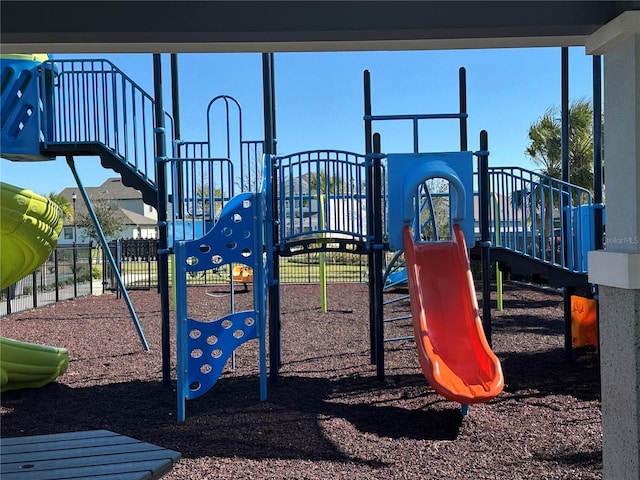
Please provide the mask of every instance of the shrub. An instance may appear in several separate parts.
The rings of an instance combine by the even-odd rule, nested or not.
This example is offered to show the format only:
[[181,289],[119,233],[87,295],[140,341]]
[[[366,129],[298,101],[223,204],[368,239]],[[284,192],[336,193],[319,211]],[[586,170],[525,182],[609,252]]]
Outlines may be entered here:
[[92,268],[92,278],[95,279],[101,279],[102,277],[102,265],[94,265]]

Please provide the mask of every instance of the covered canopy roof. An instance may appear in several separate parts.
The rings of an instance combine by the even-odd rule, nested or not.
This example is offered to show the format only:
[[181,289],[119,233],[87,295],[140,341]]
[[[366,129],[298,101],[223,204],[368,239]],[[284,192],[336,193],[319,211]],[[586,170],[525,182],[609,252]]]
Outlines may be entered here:
[[85,52],[150,52],[157,53],[243,51],[284,51],[479,48],[583,45],[586,37],[626,10],[640,10],[640,1],[332,1],[201,1],[191,0],[169,1],[63,1],[3,0],[0,33],[3,53],[46,51],[60,53]]

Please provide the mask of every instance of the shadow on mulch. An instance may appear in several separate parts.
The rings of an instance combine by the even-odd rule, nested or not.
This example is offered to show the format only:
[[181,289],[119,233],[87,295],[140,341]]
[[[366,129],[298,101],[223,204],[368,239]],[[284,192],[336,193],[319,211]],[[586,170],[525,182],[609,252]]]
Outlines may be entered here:
[[[389,438],[452,440],[458,436],[462,420],[458,409],[441,410],[427,409],[411,410],[392,406],[361,403],[345,403],[332,397],[335,392],[342,392],[347,399],[348,392],[383,388],[375,378],[346,378],[335,380],[294,376],[281,377],[277,384],[269,386],[269,397],[267,402],[258,402],[258,379],[252,376],[222,378],[216,385],[216,390],[200,398],[187,402],[187,420],[183,424],[175,421],[175,384],[169,389],[163,388],[160,382],[136,381],[88,387],[72,388],[60,383],[52,383],[40,389],[19,390],[3,393],[3,407],[11,412],[4,415],[3,436],[29,435],[31,430],[41,434],[100,429],[110,430],[180,451],[185,458],[207,456],[258,459],[271,458],[354,462],[358,460],[339,451],[334,442],[323,433],[321,422],[335,419],[346,421],[362,432]],[[24,416],[24,408],[29,410],[27,426],[22,421],[20,431],[12,431],[10,417],[14,414]],[[414,378],[392,378],[391,384],[413,383]],[[362,461],[371,466],[379,466],[376,462]]]
[[521,398],[546,397],[552,395],[568,395],[584,401],[600,400],[600,367],[598,354],[582,349],[574,349],[574,358],[572,362],[567,362],[565,358],[565,352],[563,348],[557,348],[544,351],[532,352],[508,352],[499,354],[505,379],[505,391],[514,394],[508,398]]

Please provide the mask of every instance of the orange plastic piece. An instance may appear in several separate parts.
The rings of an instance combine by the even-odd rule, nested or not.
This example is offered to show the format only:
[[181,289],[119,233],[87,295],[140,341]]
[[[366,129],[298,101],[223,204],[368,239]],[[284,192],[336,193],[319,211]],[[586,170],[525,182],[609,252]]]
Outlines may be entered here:
[[587,345],[597,346],[597,305],[596,300],[578,296],[571,296],[571,313],[572,335],[572,342],[575,347],[583,347]]
[[504,384],[503,375],[500,362],[489,346],[485,336],[479,316],[479,311],[463,233],[457,223],[454,227],[454,237],[452,242],[414,243],[409,227],[404,227],[403,237],[415,338],[422,370],[428,382],[435,391],[449,400],[465,404],[488,402],[502,391]]
[[235,281],[247,284],[249,283],[253,283],[253,270],[249,267],[242,265],[236,265],[233,269],[233,277],[234,281]]

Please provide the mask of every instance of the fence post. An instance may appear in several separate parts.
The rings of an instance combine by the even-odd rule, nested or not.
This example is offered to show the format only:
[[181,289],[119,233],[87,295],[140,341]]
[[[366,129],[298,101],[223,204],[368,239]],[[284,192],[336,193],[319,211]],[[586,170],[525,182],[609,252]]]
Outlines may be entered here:
[[56,303],[59,302],[59,259],[58,250],[57,247],[54,253],[54,271],[55,293],[55,299]]
[[12,313],[11,308],[11,286],[6,289],[5,289],[7,301],[7,314],[11,314]]
[[73,280],[73,284],[74,298],[78,297],[77,292],[77,288],[78,284],[77,279],[77,246],[75,242],[74,243],[72,249],[72,264]]
[[89,294],[93,296],[93,252],[92,241],[89,241],[88,248],[88,252],[89,274]]
[[37,270],[35,270],[32,274],[32,294],[33,308],[37,308],[38,304],[37,303],[37,291],[38,287],[37,280]]

